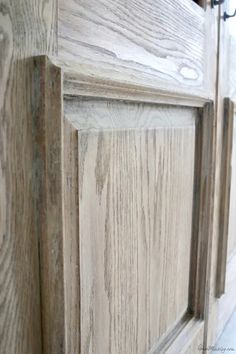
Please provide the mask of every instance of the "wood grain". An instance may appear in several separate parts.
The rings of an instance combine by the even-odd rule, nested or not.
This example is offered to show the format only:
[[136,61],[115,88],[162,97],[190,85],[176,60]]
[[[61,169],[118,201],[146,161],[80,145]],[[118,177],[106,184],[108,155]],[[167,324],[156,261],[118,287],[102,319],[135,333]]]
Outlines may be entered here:
[[[140,121],[143,126],[134,126],[130,120],[123,131],[116,114],[110,116],[108,129],[87,127],[87,133],[79,133],[76,142],[74,135],[63,142],[70,144],[63,158],[68,175],[62,180],[62,158],[60,150],[63,146],[60,125],[55,125],[55,119],[61,114],[59,101],[55,103],[53,93],[60,89],[59,76],[55,76],[57,87],[49,78],[58,71],[53,68],[48,78],[44,71],[36,81],[30,56],[42,54],[57,55],[57,0],[21,1],[3,0],[0,5],[0,62],[1,88],[0,96],[1,132],[0,152],[1,162],[0,212],[1,230],[0,278],[1,282],[0,348],[3,353],[11,354],[42,353],[41,337],[38,250],[38,235],[40,234],[40,250],[42,309],[43,351],[57,353],[78,349],[79,337],[74,326],[78,325],[79,308],[70,322],[70,312],[76,302],[71,298],[81,290],[74,281],[78,274],[76,267],[80,259],[76,250],[79,241],[74,238],[78,231],[74,225],[78,198],[72,194],[77,188],[76,184],[67,185],[67,181],[76,175],[76,158],[87,157],[84,165],[89,171],[90,163],[96,163],[93,153],[105,150],[104,156],[98,154],[96,174],[88,174],[87,185],[84,176],[84,170],[79,170],[79,182],[87,189],[90,180],[94,190],[94,200],[98,229],[105,225],[99,211],[100,196],[105,188],[108,197],[103,203],[105,209],[112,202],[114,215],[108,215],[106,226],[114,232],[113,239],[103,238],[103,242],[112,241],[111,253],[106,252],[107,276],[93,276],[95,285],[104,284],[110,301],[109,306],[116,302],[118,308],[127,308],[128,314],[117,312],[118,326],[110,314],[111,332],[120,331],[122,339],[120,346],[122,351],[128,349],[135,335],[148,346],[152,340],[166,332],[186,311],[189,267],[188,260],[180,256],[181,252],[189,253],[190,240],[187,236],[191,216],[187,214],[184,225],[178,225],[177,230],[181,235],[180,239],[174,239],[175,230],[168,223],[169,213],[177,217],[181,211],[171,205],[173,196],[176,204],[178,193],[184,188],[179,169],[184,167],[182,159],[178,165],[173,164],[173,171],[178,177],[175,185],[168,164],[186,154],[189,165],[194,151],[195,126],[183,123],[182,118],[187,110],[178,108],[180,122],[175,122],[174,115],[168,114],[169,122],[157,120],[162,129],[149,128],[150,121]],[[171,89],[180,94],[175,96],[176,105],[186,91],[206,98],[214,96],[209,81],[212,72],[207,55],[215,56],[210,49],[205,56],[207,43],[213,43],[211,30],[206,40],[207,22],[206,15],[201,8],[189,0],[177,4],[172,1],[127,2],[59,0],[59,58],[68,68],[77,63],[77,68],[87,77],[97,77],[104,80],[112,78],[119,83],[143,84],[138,94],[141,101],[144,84],[163,91]],[[139,327],[133,324],[122,327],[121,322],[125,315],[132,317],[135,305],[128,297],[139,274],[134,265],[134,258],[137,254],[144,289],[140,289],[141,294],[148,294],[155,277],[156,266],[155,249],[165,259],[171,258],[169,276],[161,269],[163,293],[168,295],[157,303],[152,292],[150,302],[146,299],[139,305],[147,315],[143,324],[139,319]],[[156,182],[161,186],[172,181],[172,186],[166,193],[166,213],[163,217],[165,226],[159,221],[161,250],[152,247],[150,235],[154,235],[154,208],[165,202],[162,193],[157,201],[152,189]],[[116,194],[111,185],[104,185],[104,174],[113,167],[115,173],[110,175],[127,193]],[[35,126],[46,123],[39,132],[33,124],[32,115],[36,101],[42,99],[43,122],[34,121]],[[207,154],[203,171],[207,176],[203,181],[207,185],[206,200],[210,196],[207,163],[212,163],[211,156]],[[204,130],[204,152],[211,146],[212,140],[207,144],[208,133],[212,127],[211,120]],[[202,228],[203,251],[199,254],[208,256],[208,235]],[[123,235],[125,224],[129,230],[119,244],[119,258],[116,253],[116,234]],[[140,219],[144,230],[140,245],[136,243],[135,231],[140,225]],[[155,311],[151,312],[152,306],[159,309],[163,320],[157,329]],[[211,218],[211,213],[206,212],[201,225],[209,231],[208,222]],[[89,255],[94,253],[92,240],[95,234],[90,234],[91,238],[86,239]],[[157,169],[153,162],[158,154],[163,157],[161,169]],[[93,306],[86,319],[91,322],[91,334],[97,322],[93,322]],[[177,303],[172,300],[172,286],[176,280],[181,282],[176,285]],[[64,258],[65,270],[62,265],[62,230],[66,244]],[[175,261],[182,272],[180,279],[174,279]],[[110,155],[119,152],[119,160],[107,163]],[[138,335],[145,323],[151,328],[143,336]],[[65,309],[63,294],[63,278],[66,274]],[[190,168],[187,180],[190,194],[190,181],[194,168]],[[170,232],[171,241],[169,246],[163,232]],[[91,212],[93,204],[83,219],[95,217]],[[209,257],[199,268],[206,272]],[[148,109],[142,104],[136,104],[139,112]],[[76,144],[80,144],[79,155],[73,155]],[[189,206],[187,212],[191,212],[190,199],[183,206],[182,210]],[[200,290],[201,306],[199,313],[203,312],[202,308],[204,292]],[[138,172],[133,185],[132,166]],[[98,270],[104,256],[98,252]],[[155,120],[153,105],[147,113]],[[95,335],[86,341],[93,344],[98,340]],[[37,82],[45,96],[38,98],[40,90],[35,87]],[[92,146],[91,152],[84,151],[86,142]],[[118,284],[119,297],[111,291]],[[159,304],[171,304],[167,312]],[[135,159],[137,153],[133,147],[140,148],[139,160]],[[124,212],[131,209],[132,221]],[[116,226],[112,225],[113,218],[120,218]],[[119,270],[118,275],[114,274],[117,261]],[[186,251],[181,248],[181,239],[185,243]],[[152,256],[148,261],[144,259],[143,254]],[[66,208],[67,218],[65,222],[63,204]],[[94,306],[103,314],[97,301]],[[81,223],[87,232],[85,222],[81,218]],[[128,277],[125,273],[126,268],[131,269]],[[178,250],[176,260],[174,252],[175,246]],[[68,194],[63,196],[62,185]],[[74,209],[72,214],[69,209],[70,203]],[[162,166],[166,175],[160,175]],[[86,206],[87,199],[83,197],[82,201]],[[131,344],[131,350],[135,351],[135,345]],[[67,276],[72,268],[71,279]],[[41,162],[34,158],[42,156]],[[92,287],[91,296],[96,297]],[[167,114],[164,108],[160,114]],[[37,175],[38,171],[43,172],[42,176]],[[131,146],[131,156],[128,150]],[[78,233],[83,236],[83,230]]]
[[73,69],[64,66],[60,61],[53,58],[54,65],[62,65],[64,73],[63,78],[63,88],[64,96],[74,96],[97,97],[111,99],[120,99],[138,102],[138,101],[150,103],[155,103],[187,106],[194,107],[201,107],[209,101],[208,96],[200,96],[197,92],[183,93],[175,91],[168,91],[153,87],[148,84],[146,85],[136,85],[132,83],[128,83],[120,82],[111,78],[109,80],[96,77],[92,75],[87,75],[80,72],[76,72],[76,65],[73,66]]
[[180,92],[190,92],[210,94],[213,82],[209,81],[213,71],[212,58],[213,53],[207,43],[214,41],[214,31],[211,27],[212,12],[206,12],[191,0],[183,0],[177,3],[171,0],[151,0],[145,3],[141,1],[124,1],[112,2],[108,0],[104,1],[59,0],[58,45],[59,59],[67,66],[86,75],[106,79],[112,78],[124,83],[131,82],[138,84],[143,84],[161,89],[170,89]]
[[196,142],[195,169],[194,197],[193,218],[193,228],[192,239],[190,280],[189,299],[189,308],[196,318],[206,319],[208,314],[207,311],[208,300],[207,295],[210,289],[209,278],[211,259],[213,216],[214,188],[215,174],[215,119],[213,107],[213,103],[210,102],[205,105],[198,123],[197,129]]
[[78,130],[79,196],[79,217],[81,301],[81,352],[86,353],[144,353],[174,325],[188,309],[188,299],[192,213],[195,136],[195,122],[197,118],[197,111],[193,109],[160,107],[154,105],[134,104],[116,101],[86,100],[81,99],[75,103],[64,101],[66,116]]
[[228,232],[229,228],[230,203],[231,187],[232,180],[231,179],[231,166],[232,152],[233,138],[234,116],[234,106],[233,102],[229,99],[225,97],[224,104],[223,134],[222,145],[221,170],[221,198],[220,203],[219,226],[219,236],[218,255],[217,272],[217,276],[216,293],[219,298],[225,291],[225,282],[226,274],[228,243],[229,236]]
[[62,166],[62,144],[63,140],[62,125],[62,105],[61,82],[61,69],[53,66],[46,56],[41,56],[34,59],[34,70],[33,74],[34,90],[32,94],[34,98],[32,107],[33,115],[34,160],[34,181],[37,187],[37,191],[35,203],[39,244],[41,300],[43,353],[48,354],[54,353],[61,354],[65,354],[65,311],[64,288],[64,265],[63,254],[64,250],[63,243],[64,224],[63,193]]
[[66,353],[80,353],[80,334],[81,330],[80,311],[80,268],[79,245],[79,217],[78,219],[79,211],[78,168],[78,142],[77,129],[65,119],[64,124],[64,133],[63,158],[64,164],[63,168],[64,186],[64,257],[65,291],[65,321]]
[[[100,79],[72,71],[62,65],[64,73],[63,88],[64,95],[68,96],[68,99],[70,96],[101,97],[111,99],[122,99],[137,102],[158,103],[162,104],[179,105],[194,107],[201,107],[209,101],[208,96],[201,96],[195,92],[191,93],[184,93],[162,90],[152,87],[119,82],[112,79],[108,80]],[[61,65],[60,61],[53,59],[54,65]]]
[[227,20],[226,22],[222,21],[223,13],[227,6],[227,2],[225,2],[224,6],[218,7],[216,12],[218,15],[218,52],[217,59],[216,82],[215,114],[215,147],[216,151],[215,174],[215,182],[214,203],[213,208],[214,212],[213,219],[213,230],[211,260],[211,269],[208,282],[210,285],[209,291],[207,294],[208,299],[207,302],[207,314],[205,324],[206,327],[205,332],[205,346],[208,347],[211,345],[215,344],[219,327],[223,328],[226,322],[224,324],[219,322],[218,312],[221,312],[221,301],[216,297],[217,293],[217,271],[219,242],[221,237],[219,233],[219,225],[220,207],[221,191],[222,187],[221,178],[222,173],[221,169],[222,147],[223,139],[224,105],[224,97],[230,97],[228,86],[230,78],[229,75],[229,38]]
[[56,1],[52,0],[48,1],[44,0],[35,1],[1,0],[0,5],[0,141],[0,305],[0,352],[10,354],[24,354],[29,353],[40,354],[42,349],[41,342],[40,298],[39,281],[38,244],[34,206],[35,185],[33,179],[33,153],[32,120],[31,114],[33,85],[32,78],[33,67],[29,57],[42,53],[54,54],[57,43],[55,39]]

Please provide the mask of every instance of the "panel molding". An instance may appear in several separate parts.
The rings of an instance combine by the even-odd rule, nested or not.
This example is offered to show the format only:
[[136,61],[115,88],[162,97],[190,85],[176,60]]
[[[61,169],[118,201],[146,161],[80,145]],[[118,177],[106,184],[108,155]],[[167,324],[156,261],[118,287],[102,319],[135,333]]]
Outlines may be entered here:
[[[153,354],[164,353],[169,354],[184,353],[188,354],[189,352],[188,350],[190,346],[194,345],[193,351],[194,353],[201,348],[202,344],[199,340],[201,341],[201,336],[203,336],[204,324],[203,320],[196,319],[187,313],[186,315],[178,324],[174,329],[166,338],[156,346],[154,345],[152,349],[147,354]],[[197,341],[195,344],[195,339]]]
[[32,112],[34,147],[34,171],[35,197],[36,201],[35,204],[39,249],[40,280],[43,353],[50,353],[65,354],[65,322],[64,299],[63,232],[64,224],[62,172],[62,99],[61,70],[52,64],[46,56],[39,56],[32,59],[34,68],[32,77],[34,89],[32,93]]
[[194,194],[195,198],[195,204],[193,212],[192,254],[192,259],[190,285],[190,296],[189,301],[190,309],[196,318],[204,319],[206,314],[207,300],[207,292],[209,288],[208,279],[209,279],[210,265],[211,249],[213,229],[213,215],[214,193],[215,169],[215,157],[216,153],[215,146],[215,119],[213,102],[205,103],[202,113],[202,119],[199,120],[199,126],[197,131],[196,148],[196,157],[195,166],[196,170],[195,175],[196,178]]
[[[154,347],[152,353],[159,352],[160,346],[173,348],[173,353],[175,346],[180,346],[179,342],[184,347],[191,336],[191,330],[193,339],[202,328],[202,322],[205,318],[206,312],[207,301],[206,297],[209,284],[207,283],[209,268],[210,251],[211,247],[212,227],[213,210],[214,174],[215,144],[214,146],[215,130],[213,104],[210,102],[200,109],[201,115],[197,125],[195,173],[196,178],[194,191],[195,197],[194,222],[193,227],[191,264],[190,279],[189,302],[189,318],[194,321],[194,327],[190,326],[186,336],[179,331],[181,323],[177,323],[172,330],[170,335],[165,335],[162,344],[158,342]],[[64,105],[74,107],[70,110],[77,112],[81,109],[79,104],[74,106],[75,102],[80,103],[80,97],[66,97],[65,101],[70,100]],[[76,130],[85,130],[96,129],[96,127],[91,127],[86,119],[86,126],[80,125],[72,119],[71,122]],[[97,127],[103,129],[107,127],[108,122],[102,122],[102,126]],[[175,339],[171,336],[174,335]]]
[[[192,238],[190,281],[189,298],[189,315],[200,330],[206,315],[207,301],[207,295],[209,291],[208,276],[210,264],[210,254],[212,230],[214,187],[215,141],[215,117],[212,101],[190,96],[182,100],[172,93],[164,93],[155,90],[156,101],[152,96],[151,102],[158,104],[172,104],[178,106],[198,107],[201,114],[197,128],[196,147],[195,176],[196,176],[194,193],[196,197],[194,211],[194,220]],[[66,323],[75,323],[79,319],[72,318],[73,314],[69,311],[68,298],[68,293],[65,289],[65,283],[64,274],[69,274],[70,268],[75,266],[67,262],[68,269],[64,269],[64,258],[63,251],[65,247],[66,238],[64,220],[65,201],[68,210],[72,195],[63,200],[63,180],[69,182],[63,175],[62,162],[53,165],[53,172],[45,175],[47,183],[51,184],[58,180],[59,192],[56,208],[57,212],[52,218],[49,209],[46,210],[46,217],[48,224],[48,228],[52,233],[40,239],[42,256],[40,256],[42,297],[45,314],[49,309],[50,315],[49,321],[55,321],[60,327],[57,333],[52,323],[43,327],[44,335],[52,341],[56,333],[58,342],[64,343],[61,348],[67,346],[70,339],[70,348],[78,348],[81,339],[76,336],[74,344],[70,335],[76,330],[71,327],[72,332],[68,333],[65,327]],[[61,111],[63,106],[61,95],[68,99],[84,97],[94,97],[95,91],[98,93],[96,97],[111,99],[108,90],[98,90],[92,91],[92,85],[88,90],[82,91],[78,88],[77,94],[69,95],[57,90],[47,91],[40,99],[41,105],[45,107],[44,100],[56,102],[57,106],[47,104],[47,115],[44,111],[39,113],[43,115],[44,123],[48,123],[52,132],[54,126],[61,127],[63,124]],[[47,57],[37,57],[35,61],[35,70],[47,67],[55,68],[55,72],[52,70],[39,70],[40,76],[35,77],[36,82],[43,84],[53,82],[55,73],[61,72],[61,68],[56,68]],[[61,139],[63,133],[57,128],[53,134],[54,139],[51,143],[44,134],[39,141],[40,148],[45,149],[47,155],[52,157],[56,149],[61,162],[64,146]],[[43,296],[45,289],[48,285],[44,283],[43,279],[51,279],[50,283],[54,285],[59,276],[59,269],[62,274],[60,285]],[[143,87],[136,98],[135,91],[131,91],[132,101],[147,102],[146,91],[142,98]],[[124,92],[120,94],[120,85],[117,89],[114,85],[113,89],[112,98],[121,99],[125,96]],[[56,263],[52,256],[52,249],[46,245],[52,242],[58,251]],[[179,343],[182,334],[180,332],[173,343],[173,338],[166,342],[166,346],[175,346],[174,342]],[[190,335],[196,333],[196,326],[190,326],[188,334],[184,339],[186,346]],[[72,278],[70,284],[78,280],[78,273],[72,269]],[[57,79],[52,85],[58,85],[63,89],[66,83]],[[60,219],[60,232],[56,235],[52,229],[57,225]],[[77,267],[79,261],[74,247],[74,261]],[[72,217],[71,222],[78,228],[76,217]],[[42,266],[43,258],[49,263],[48,267]],[[73,236],[76,247],[76,231]],[[78,292],[79,299],[79,287],[71,291]],[[47,191],[47,184],[43,187],[43,191]],[[73,200],[71,206],[75,206],[77,202]],[[52,300],[55,306],[49,307]],[[78,311],[80,305],[77,303]]]
[[203,95],[183,92],[182,94],[180,90],[166,90],[157,88],[149,84],[138,84],[112,79],[105,79],[101,76],[95,76],[89,73],[83,74],[79,71],[73,70],[69,67],[65,66],[61,61],[51,58],[52,62],[56,65],[61,67],[63,72],[63,92],[64,96],[73,96],[97,97],[107,99],[130,100],[130,101],[155,103],[196,107],[203,107],[205,103],[211,101],[211,98],[207,95]]

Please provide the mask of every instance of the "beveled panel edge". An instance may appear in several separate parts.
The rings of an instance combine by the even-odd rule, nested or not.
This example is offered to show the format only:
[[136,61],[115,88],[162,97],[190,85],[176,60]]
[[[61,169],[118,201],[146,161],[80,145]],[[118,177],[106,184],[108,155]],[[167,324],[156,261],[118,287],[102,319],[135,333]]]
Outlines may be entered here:
[[[204,321],[200,319],[197,319],[187,313],[186,313],[180,321],[176,325],[173,329],[161,342],[154,344],[148,353],[149,354],[167,353],[170,354],[179,353],[183,351],[185,347],[187,347],[189,343],[201,330],[203,330],[204,325]],[[203,346],[203,340],[199,343],[199,346]]]
[[[199,117],[199,108],[182,106],[174,106],[142,102],[138,102],[123,100],[106,99],[94,97],[72,96],[66,96],[64,99],[64,114],[67,120],[69,120],[73,126],[80,131],[94,131],[101,130],[105,131],[114,130],[124,130],[141,129],[170,128],[176,127],[186,128],[195,127]],[[147,110],[148,119],[144,119],[143,115],[137,117],[136,115],[138,106],[139,107]],[[112,114],[113,109],[119,109],[119,116]],[[107,108],[107,118],[104,117],[103,110]],[[124,112],[126,112],[126,116],[124,120]]]

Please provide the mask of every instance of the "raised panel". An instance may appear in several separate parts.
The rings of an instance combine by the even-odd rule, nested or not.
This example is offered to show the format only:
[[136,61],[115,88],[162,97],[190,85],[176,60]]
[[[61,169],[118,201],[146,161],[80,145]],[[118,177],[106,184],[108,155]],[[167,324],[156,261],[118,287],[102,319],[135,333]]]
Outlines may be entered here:
[[198,110],[192,108],[157,106],[157,105],[88,99],[64,100],[65,116],[78,131],[79,227],[80,271],[81,349],[82,353],[145,353],[174,327],[188,311],[189,299],[189,287],[194,187],[196,122],[200,119]]
[[191,0],[184,0],[177,2],[170,0],[163,0],[144,2],[140,0],[125,1],[93,0],[59,0],[58,43],[59,60],[74,70],[94,78],[112,79],[123,83],[131,82],[137,84],[178,92],[192,93],[196,95],[201,93],[206,97],[212,94],[213,90],[209,91],[214,80],[210,80],[214,71],[214,65],[212,65],[212,45],[214,41],[215,29],[210,23],[215,20],[211,10],[206,12],[199,6]]
[[[160,104],[161,95],[155,104],[139,101],[112,100],[102,89],[98,98],[93,98],[94,91],[90,88],[91,97],[61,95],[60,80],[60,70],[54,67],[45,56],[34,59],[34,80],[42,95],[34,95],[35,105],[36,150],[40,196],[39,203],[40,247],[41,295],[43,322],[43,333],[48,349],[55,348],[66,353],[133,353],[159,353],[161,348],[168,348],[172,353],[181,347],[189,353],[194,353],[196,341],[203,341],[203,322],[205,314],[205,295],[208,290],[209,254],[211,247],[212,223],[212,207],[214,179],[214,124],[213,105],[202,100],[202,108],[186,107],[176,103],[176,97],[170,95]],[[131,89],[123,86],[123,95]]]

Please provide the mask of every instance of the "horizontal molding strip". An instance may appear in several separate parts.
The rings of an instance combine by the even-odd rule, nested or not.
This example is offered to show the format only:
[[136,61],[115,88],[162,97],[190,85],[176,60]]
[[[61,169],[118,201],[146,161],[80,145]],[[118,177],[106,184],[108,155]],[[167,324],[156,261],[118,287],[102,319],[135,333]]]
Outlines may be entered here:
[[84,68],[82,69],[71,64],[68,65],[51,57],[50,59],[55,65],[60,67],[62,71],[63,89],[63,96],[77,96],[94,97],[108,99],[124,100],[131,101],[163,104],[194,107],[202,107],[208,102],[213,100],[213,97],[206,95],[200,90],[196,89],[194,94],[190,94],[179,87],[175,86],[171,90],[151,86],[145,79],[142,83],[138,84],[127,81],[120,81],[113,78],[109,78],[102,72],[98,75]]

